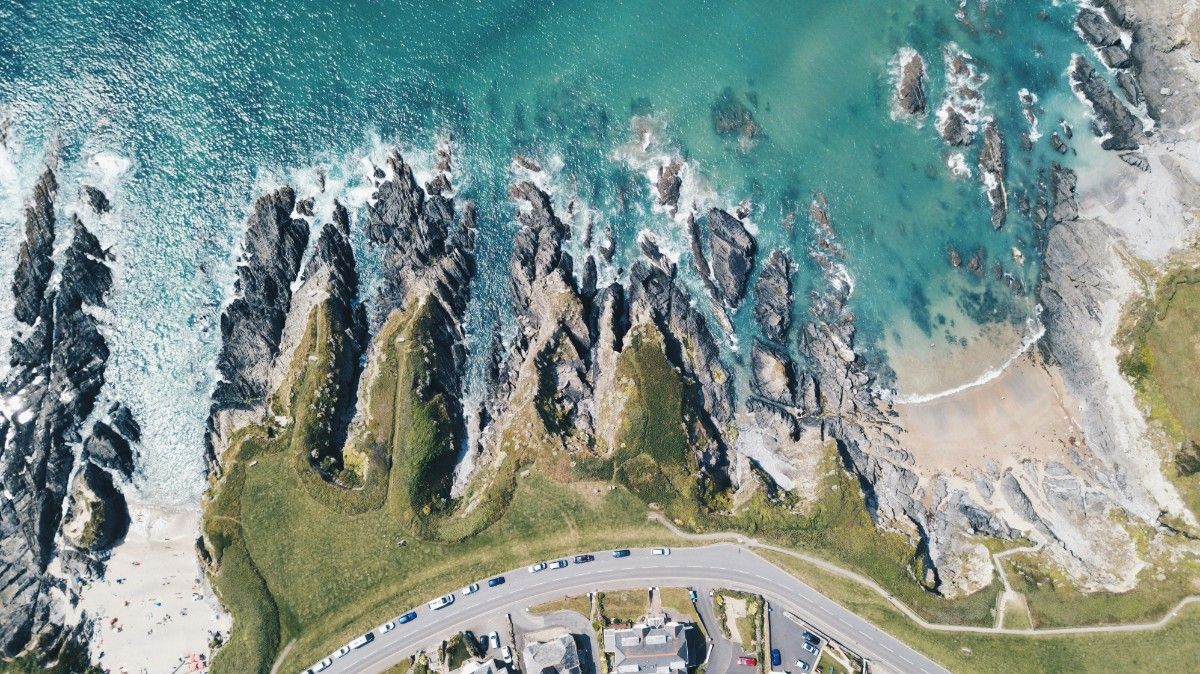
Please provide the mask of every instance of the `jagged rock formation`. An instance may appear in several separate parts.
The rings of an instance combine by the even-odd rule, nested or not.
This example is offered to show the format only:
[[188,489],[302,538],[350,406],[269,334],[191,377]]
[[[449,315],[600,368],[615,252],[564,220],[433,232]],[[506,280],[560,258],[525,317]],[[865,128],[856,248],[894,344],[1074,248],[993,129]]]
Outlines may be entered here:
[[1102,13],[1087,7],[1082,7],[1078,13],[1075,24],[1084,39],[1096,48],[1102,61],[1108,68],[1127,68],[1131,63],[1132,57],[1122,42],[1122,36],[1120,30]]
[[221,320],[222,345],[217,364],[220,377],[213,394],[206,436],[206,449],[210,466],[215,469],[231,432],[261,414],[270,391],[270,368],[280,349],[280,341],[291,304],[291,285],[297,274],[308,239],[307,222],[292,216],[296,206],[296,196],[291,188],[284,187],[258,199],[248,220],[242,246],[243,250],[234,287],[235,298],[224,310]]
[[1104,138],[1101,144],[1105,150],[1130,151],[1140,148],[1141,127],[1136,117],[1112,92],[1103,78],[1087,60],[1080,55],[1076,55],[1071,62],[1071,76],[1072,84],[1083,98],[1090,104],[1096,116],[1098,125],[1096,135]]
[[683,181],[681,175],[685,165],[677,159],[673,159],[666,164],[659,166],[655,186],[658,204],[667,208],[673,216],[677,210]]
[[895,59],[899,73],[896,79],[894,97],[898,111],[903,115],[911,117],[921,117],[925,115],[927,106],[925,90],[925,63],[920,54],[910,48],[905,48],[898,53]]
[[768,255],[755,285],[755,298],[754,313],[756,322],[767,338],[778,343],[784,343],[792,323],[791,294],[791,283],[792,263],[790,255],[783,248],[776,248]]
[[753,268],[756,251],[756,242],[741,220],[720,209],[714,208],[708,212],[706,219],[712,278],[722,303],[731,308],[737,307],[745,295]]
[[979,170],[991,211],[991,222],[993,229],[1001,229],[1005,222],[1008,205],[1007,191],[1005,186],[1006,170],[1006,158],[1005,145],[997,124],[992,120],[988,120],[983,127],[983,143],[979,156]]
[[[126,408],[116,405],[88,431],[83,424],[93,412],[105,381],[104,372],[109,350],[93,310],[103,307],[113,280],[107,263],[112,259],[77,214],[72,221],[72,240],[65,250],[57,284],[53,288],[56,180],[49,167],[40,177],[25,215],[25,233],[12,286],[18,330],[12,339],[9,374],[0,388],[5,402],[0,421],[0,473],[6,497],[0,503],[0,583],[6,600],[0,608],[0,646],[7,657],[31,647],[50,654],[76,629],[87,632],[88,626],[67,627],[62,602],[76,593],[79,583],[101,576],[108,548],[122,538],[128,525],[125,502],[113,474],[127,482],[136,463],[129,443],[138,441],[137,426]],[[61,564],[63,577],[52,575],[48,569],[56,558]],[[101,194],[90,199],[93,204],[106,204],[108,199]],[[74,447],[84,446],[78,460]],[[98,205],[90,218],[103,211]]]
[[980,89],[987,78],[977,70],[973,57],[953,43],[942,49],[946,70],[946,93],[937,111],[935,126],[939,134],[949,146],[966,146],[973,143],[978,127],[978,120],[983,110],[984,101]]

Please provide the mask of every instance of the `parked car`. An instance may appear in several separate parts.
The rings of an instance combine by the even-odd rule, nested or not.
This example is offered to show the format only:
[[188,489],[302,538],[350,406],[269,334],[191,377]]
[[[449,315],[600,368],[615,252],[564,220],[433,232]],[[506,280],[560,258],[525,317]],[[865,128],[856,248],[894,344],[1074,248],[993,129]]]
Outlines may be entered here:
[[627,549],[622,549],[618,550],[614,550],[611,555],[615,558],[621,558],[630,556],[631,552]]
[[485,652],[489,649],[490,641],[488,635],[483,635],[478,638],[478,642],[479,648],[481,652]]
[[412,621],[412,620],[416,619],[417,615],[415,611],[411,611],[399,617],[396,621],[399,624],[405,624]]
[[801,660],[796,660],[796,668],[800,671],[804,672],[809,670],[809,664]]
[[661,548],[656,548],[652,550],[652,555],[666,556],[671,554],[671,548],[663,547]]
[[820,638],[808,631],[804,631],[802,637],[807,641],[811,643],[819,643]]
[[584,554],[580,555],[576,555],[574,558],[574,563],[579,564],[590,562],[595,560],[594,556],[590,554]]
[[358,649],[372,642],[375,637],[372,632],[368,632],[353,640],[347,644],[351,649]]
[[513,656],[511,648],[505,645],[501,650],[501,659],[507,664],[512,664],[513,660]]
[[695,589],[689,589],[689,596],[690,600],[694,603],[697,601],[698,597],[697,593]]
[[493,631],[488,635],[489,649],[496,649],[500,648],[500,639],[499,635],[497,631]]
[[803,643],[802,645],[803,649],[813,655],[819,655],[819,650],[815,646],[809,643]]
[[333,659],[339,659],[349,653],[351,649],[348,645],[344,645],[344,646],[340,648],[332,655]]
[[744,666],[757,666],[757,660],[755,657],[747,656],[739,656],[737,659],[737,664]]
[[777,667],[781,665],[782,660],[781,653],[779,649],[771,649],[771,663],[772,667]]
[[549,568],[554,569],[559,569],[564,568],[568,566],[568,562],[564,559],[559,559],[561,560],[556,560],[549,563]]
[[547,568],[547,564],[544,562],[540,562],[535,564],[528,567],[529,573],[536,573],[544,570]]
[[476,583],[472,583],[461,589],[461,595],[465,596],[472,594],[479,590],[479,585]]
[[395,629],[397,625],[397,623],[395,619],[386,622],[380,625],[377,629],[378,633],[381,635],[385,634]]
[[326,657],[314,666],[310,671],[315,673],[323,671],[332,665],[333,660],[329,657]]
[[450,605],[454,602],[454,597],[451,593],[429,602],[428,607],[432,610],[438,610]]
[[491,579],[487,581],[487,587],[495,587],[504,584],[505,580],[504,576],[499,576]]

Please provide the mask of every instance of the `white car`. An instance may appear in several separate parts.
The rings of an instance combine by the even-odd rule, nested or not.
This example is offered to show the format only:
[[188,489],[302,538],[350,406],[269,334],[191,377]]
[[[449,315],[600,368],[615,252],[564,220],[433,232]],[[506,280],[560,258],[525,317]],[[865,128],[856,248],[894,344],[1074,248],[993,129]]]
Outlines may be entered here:
[[663,547],[661,548],[656,548],[652,550],[652,555],[666,556],[671,554],[670,548]]
[[462,589],[460,593],[464,596],[471,595],[479,590],[479,585],[476,583],[472,583]]
[[802,646],[806,651],[813,655],[819,655],[819,650],[811,644],[807,643],[803,643]]
[[489,649],[496,649],[500,647],[500,638],[498,632],[493,631],[487,636]]
[[320,672],[326,669],[331,666],[333,661],[331,657],[326,657],[314,666],[310,671],[315,673]]
[[428,602],[429,609],[434,610],[438,610],[450,605],[454,602],[454,595],[449,594]]
[[796,660],[796,667],[801,671],[806,671],[809,669],[809,665],[805,662],[801,660]]
[[529,573],[536,573],[544,570],[547,568],[547,564],[544,562],[540,562],[535,564],[528,567]]
[[375,638],[373,632],[368,632],[353,640],[347,644],[351,649],[358,649],[372,642]]
[[549,568],[554,569],[559,569],[564,568],[568,566],[568,562],[564,559],[560,559],[549,563]]
[[507,664],[511,664],[513,661],[513,656],[510,647],[506,646],[501,649],[501,657],[503,661]]
[[394,619],[386,622],[382,624],[377,628],[377,632],[381,635],[385,634],[393,630],[397,627],[397,625]]
[[347,644],[337,650],[333,655],[333,659],[339,659],[349,653],[351,649]]

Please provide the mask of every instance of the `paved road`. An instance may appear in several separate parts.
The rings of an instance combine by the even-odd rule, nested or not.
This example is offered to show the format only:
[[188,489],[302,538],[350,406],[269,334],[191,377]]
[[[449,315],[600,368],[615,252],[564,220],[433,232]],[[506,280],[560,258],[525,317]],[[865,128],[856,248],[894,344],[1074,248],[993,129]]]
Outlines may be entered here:
[[326,671],[332,674],[347,672],[376,674],[484,618],[498,614],[519,612],[547,601],[591,591],[656,586],[717,586],[761,594],[778,610],[790,610],[817,628],[870,660],[873,672],[949,674],[946,670],[746,548],[730,543],[673,550],[670,556],[652,556],[648,550],[634,550],[631,557],[614,559],[606,552],[597,552],[595,562],[532,574],[523,569],[506,572],[507,583],[495,588],[484,587],[471,597],[457,596],[454,605],[435,612],[423,605],[417,609],[418,618],[338,660]]

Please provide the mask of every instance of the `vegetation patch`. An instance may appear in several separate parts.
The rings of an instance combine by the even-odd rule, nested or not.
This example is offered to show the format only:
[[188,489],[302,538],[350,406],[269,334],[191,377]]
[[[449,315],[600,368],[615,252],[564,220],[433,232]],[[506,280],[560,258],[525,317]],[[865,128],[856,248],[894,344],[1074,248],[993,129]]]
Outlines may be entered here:
[[606,625],[623,624],[634,624],[649,611],[649,600],[648,589],[632,589],[597,593],[597,606],[601,617]]
[[587,618],[591,618],[591,599],[585,595],[581,595],[560,599],[535,606],[530,608],[529,612],[535,614],[546,614],[558,611],[573,611]]

